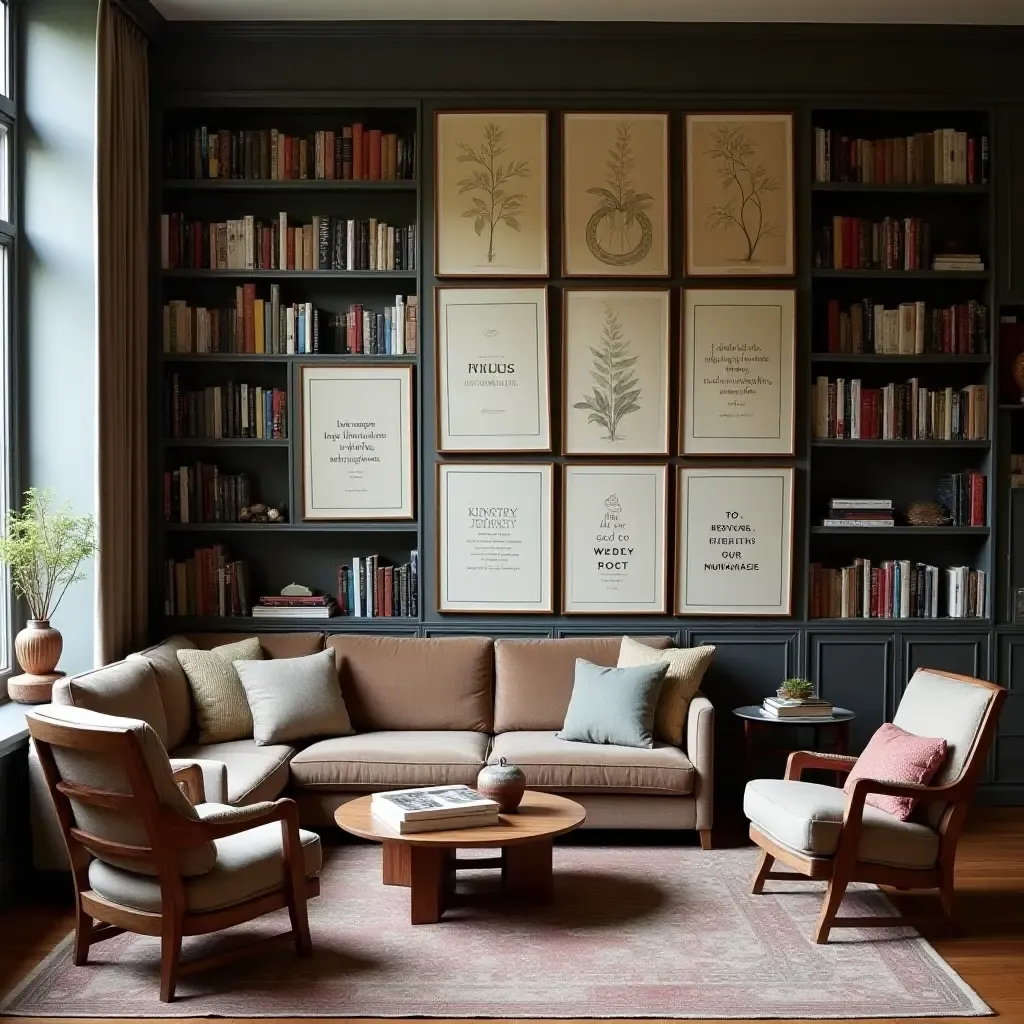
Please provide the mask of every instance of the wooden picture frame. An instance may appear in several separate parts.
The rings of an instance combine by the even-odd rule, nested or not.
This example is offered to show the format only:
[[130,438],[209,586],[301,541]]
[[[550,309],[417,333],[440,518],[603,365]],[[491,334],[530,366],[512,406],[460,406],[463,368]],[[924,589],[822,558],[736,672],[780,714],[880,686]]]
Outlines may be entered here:
[[672,335],[672,300],[670,289],[654,287],[611,289],[595,286],[567,288],[563,291],[562,370],[562,445],[564,454],[576,456],[594,455],[609,458],[670,454],[670,386]]
[[731,617],[792,615],[792,591],[794,532],[794,469],[790,467],[678,466],[677,471],[675,614]]
[[795,238],[794,113],[729,111],[686,114],[685,119],[685,263],[687,276],[781,277],[795,275]]
[[562,612],[566,615],[665,615],[668,610],[668,467],[664,464],[589,463],[563,465],[562,508]]
[[797,316],[796,289],[756,286],[743,288],[716,287],[684,290],[681,305],[682,357],[680,367],[680,452],[688,456],[791,456],[795,453]]
[[548,152],[549,119],[547,110],[437,110],[434,121],[435,199],[434,263],[436,277],[547,277],[549,273]]
[[297,367],[298,378],[301,470],[300,492],[302,520],[412,520],[415,516],[415,465],[413,411],[413,367],[382,361],[367,365],[303,363]]
[[668,112],[564,112],[562,116],[562,267],[563,277],[668,277],[670,273],[670,189],[669,172],[670,129]]
[[485,614],[554,614],[553,554],[554,550],[554,466],[552,462],[510,463],[447,461],[436,463],[437,527],[436,601],[438,613]]
[[438,452],[551,452],[550,353],[547,286],[541,285],[522,287],[492,287],[484,283],[435,287],[435,416],[436,444]]

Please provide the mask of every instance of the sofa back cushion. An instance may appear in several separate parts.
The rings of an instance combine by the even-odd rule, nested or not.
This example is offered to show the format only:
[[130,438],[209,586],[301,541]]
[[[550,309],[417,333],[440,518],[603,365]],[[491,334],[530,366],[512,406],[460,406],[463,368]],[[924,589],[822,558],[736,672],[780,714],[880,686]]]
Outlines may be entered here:
[[[622,635],[556,639],[499,639],[494,642],[495,683],[494,733],[525,730],[538,731],[556,731],[562,729],[572,693],[576,659],[581,658],[596,665],[616,667]],[[633,637],[637,640],[659,650],[672,646],[668,637]]]
[[52,703],[123,718],[141,720],[149,725],[166,749],[169,737],[168,725],[155,672],[148,662],[142,659],[127,659],[83,674],[60,680],[54,685]]
[[185,743],[189,734],[193,717],[192,701],[188,681],[177,657],[177,650],[194,649],[196,645],[184,636],[173,636],[159,644],[137,653],[129,654],[127,661],[142,660],[149,664],[155,675],[163,705],[167,726],[166,747],[170,751]]
[[342,692],[354,729],[358,732],[385,730],[446,730],[491,732],[492,722],[493,641],[482,637],[420,638],[356,635],[333,635],[326,642],[334,651]]
[[258,639],[265,659],[304,657],[324,649],[325,634],[317,632],[288,633],[290,632],[239,633],[218,632],[189,634],[187,638],[196,647],[203,650],[208,650],[254,636]]

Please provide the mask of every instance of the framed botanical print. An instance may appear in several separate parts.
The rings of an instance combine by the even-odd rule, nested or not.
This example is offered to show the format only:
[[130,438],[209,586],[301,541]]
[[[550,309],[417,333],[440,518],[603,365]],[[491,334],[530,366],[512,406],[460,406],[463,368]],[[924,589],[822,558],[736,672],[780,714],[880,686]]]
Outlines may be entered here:
[[667,610],[667,466],[659,465],[589,464],[564,466],[563,509],[563,608],[564,614],[665,614]]
[[670,292],[666,289],[610,290],[580,288],[563,291],[563,441],[565,454],[613,456],[631,454],[668,455],[669,439]]
[[548,275],[547,111],[439,111],[435,116],[435,276],[543,277]]
[[413,368],[382,363],[371,366],[299,365],[302,480],[302,516],[306,520],[410,519],[414,517]]
[[795,274],[793,139],[793,114],[724,112],[686,115],[685,225],[686,271],[691,276],[785,276]]
[[579,113],[563,114],[563,271],[565,276],[641,276],[664,277],[669,275],[669,116],[665,113]]
[[543,451],[551,450],[547,294],[545,287],[503,288],[467,285],[436,288],[436,381],[437,449],[444,452]]
[[759,616],[791,614],[793,539],[793,468],[679,467],[678,472],[675,613],[683,615]]
[[793,455],[795,439],[795,408],[796,290],[752,287],[741,289],[686,289],[683,298],[682,452],[687,455]]
[[437,464],[438,535],[437,540],[437,606],[439,612],[553,614],[553,466],[549,463],[470,463],[446,462]]

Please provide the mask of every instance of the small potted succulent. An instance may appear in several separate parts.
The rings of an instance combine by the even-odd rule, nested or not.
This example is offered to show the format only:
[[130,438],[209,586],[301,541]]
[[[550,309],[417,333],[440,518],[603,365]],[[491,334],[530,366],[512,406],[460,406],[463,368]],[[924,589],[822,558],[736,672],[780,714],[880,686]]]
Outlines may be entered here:
[[814,686],[810,680],[799,678],[791,678],[783,681],[777,690],[777,697],[789,700],[806,700],[814,696]]
[[8,683],[9,697],[29,704],[50,700],[53,681],[63,673],[55,672],[63,647],[62,635],[49,624],[69,586],[85,578],[82,563],[97,551],[95,519],[90,515],[74,517],[69,503],[54,509],[52,491],[33,489],[25,492],[22,510],[8,512],[6,528],[0,539],[0,563],[8,565],[12,587],[28,606],[30,619],[15,639],[15,653],[25,675],[12,678]]

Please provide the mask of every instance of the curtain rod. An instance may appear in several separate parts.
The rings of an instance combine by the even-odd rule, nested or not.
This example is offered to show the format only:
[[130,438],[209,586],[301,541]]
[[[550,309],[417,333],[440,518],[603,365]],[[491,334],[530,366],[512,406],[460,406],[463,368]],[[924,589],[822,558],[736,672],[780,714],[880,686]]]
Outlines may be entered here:
[[151,40],[158,38],[166,22],[163,16],[152,6],[149,0],[111,0],[111,2],[130,18]]

